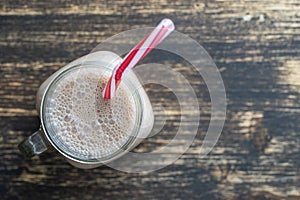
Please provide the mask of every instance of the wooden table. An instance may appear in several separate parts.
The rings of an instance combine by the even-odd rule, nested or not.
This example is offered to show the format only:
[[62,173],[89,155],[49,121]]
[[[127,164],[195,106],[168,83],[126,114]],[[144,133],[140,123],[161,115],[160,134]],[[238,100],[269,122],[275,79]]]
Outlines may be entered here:
[[[85,1],[36,1],[5,1],[1,3],[0,12],[1,41],[0,118],[0,195],[1,199],[300,199],[300,70],[300,2],[296,0],[259,0],[165,1]],[[95,45],[120,32],[134,28],[153,26],[165,16],[174,20],[177,30],[196,40],[209,52],[219,69],[225,84],[227,97],[227,114],[225,126],[218,142],[213,151],[203,159],[197,155],[201,143],[200,139],[209,123],[209,99],[206,94],[201,99],[204,113],[198,133],[199,137],[188,152],[172,165],[155,172],[138,174],[120,172],[105,166],[90,170],[83,170],[72,167],[57,152],[49,152],[26,161],[17,149],[17,144],[39,128],[39,121],[35,107],[35,94],[40,84],[52,73],[72,60],[88,53]],[[154,137],[150,143],[139,146],[137,152],[149,146],[155,149],[162,144]],[[191,79],[191,83],[197,83],[196,79]]]

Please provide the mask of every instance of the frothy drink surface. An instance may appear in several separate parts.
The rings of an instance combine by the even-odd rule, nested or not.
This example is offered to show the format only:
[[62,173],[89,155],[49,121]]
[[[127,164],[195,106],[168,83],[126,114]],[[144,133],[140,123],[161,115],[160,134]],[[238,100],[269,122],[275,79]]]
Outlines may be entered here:
[[105,157],[117,151],[127,142],[135,124],[136,114],[133,98],[127,87],[121,83],[114,98],[108,101],[103,99],[102,94],[103,89],[108,80],[110,73],[98,67],[87,67],[85,68],[75,69],[69,72],[57,81],[47,95],[46,102],[47,105],[45,110],[48,133],[53,141],[66,153],[81,159],[95,159]]

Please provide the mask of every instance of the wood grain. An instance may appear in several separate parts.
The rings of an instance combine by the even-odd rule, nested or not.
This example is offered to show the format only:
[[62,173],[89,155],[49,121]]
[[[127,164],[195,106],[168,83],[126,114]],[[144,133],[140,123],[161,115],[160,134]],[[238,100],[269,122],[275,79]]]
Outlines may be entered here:
[[[70,1],[55,0],[47,2],[38,0],[34,1],[10,1],[4,0],[0,6],[0,70],[2,77],[0,81],[0,130],[0,193],[1,199],[300,199],[300,95],[299,91],[300,79],[300,2],[296,0],[279,1],[275,0],[254,0],[168,1],[164,0],[136,1]],[[26,161],[16,148],[17,144],[39,128],[39,122],[35,108],[35,94],[40,84],[55,71],[74,59],[86,54],[97,44],[118,33],[129,29],[155,25],[162,17],[169,17],[175,22],[177,30],[198,41],[210,54],[220,70],[226,88],[228,109],[226,123],[218,143],[210,154],[204,158],[199,158],[198,154],[210,117],[210,101],[208,92],[202,80],[193,77],[192,71],[184,71],[194,87],[200,86],[199,102],[201,102],[201,125],[197,137],[189,151],[173,164],[156,172],[144,174],[129,174],[117,171],[104,166],[96,169],[82,170],[71,167],[57,152],[50,152]],[[143,142],[135,151],[148,152],[168,142],[179,120],[177,116],[168,120],[164,130],[170,137],[160,134]],[[169,111],[179,112],[168,92],[161,96],[160,88],[148,87],[152,100],[159,102],[163,99]]]

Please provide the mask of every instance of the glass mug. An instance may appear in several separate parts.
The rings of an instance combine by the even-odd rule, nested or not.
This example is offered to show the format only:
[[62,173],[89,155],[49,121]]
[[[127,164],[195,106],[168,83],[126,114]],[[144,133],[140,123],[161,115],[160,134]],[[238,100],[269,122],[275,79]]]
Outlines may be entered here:
[[118,158],[139,144],[142,140],[148,136],[152,129],[154,121],[152,107],[147,95],[138,79],[132,70],[128,71],[122,80],[114,97],[110,100],[104,100],[102,97],[103,88],[111,75],[113,69],[121,59],[118,55],[108,51],[98,51],[82,57],[70,63],[53,74],[41,85],[37,93],[36,105],[41,121],[41,128],[36,132],[19,144],[19,149],[26,157],[30,157],[40,154],[45,151],[51,146],[66,158],[69,163],[78,168],[95,168]]

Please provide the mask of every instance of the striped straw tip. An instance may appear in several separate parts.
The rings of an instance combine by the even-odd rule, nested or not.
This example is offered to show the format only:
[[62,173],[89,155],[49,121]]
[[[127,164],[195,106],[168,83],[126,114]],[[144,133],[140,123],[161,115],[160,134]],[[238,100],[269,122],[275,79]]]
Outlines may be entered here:
[[168,29],[173,31],[175,28],[175,26],[172,20],[168,18],[164,18],[161,22],[162,24],[168,28]]

